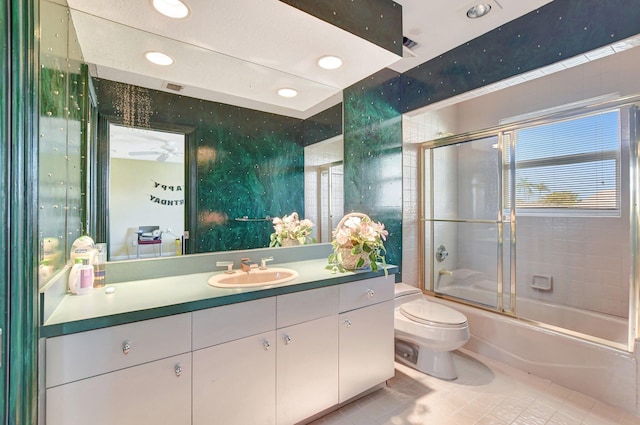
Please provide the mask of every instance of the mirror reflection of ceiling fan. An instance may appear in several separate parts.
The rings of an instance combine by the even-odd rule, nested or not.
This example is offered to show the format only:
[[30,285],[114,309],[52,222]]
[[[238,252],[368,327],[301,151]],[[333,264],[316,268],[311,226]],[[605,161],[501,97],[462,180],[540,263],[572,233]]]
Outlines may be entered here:
[[155,150],[143,151],[135,151],[129,152],[129,156],[158,156],[154,159],[159,162],[163,162],[167,161],[170,157],[175,156],[183,155],[183,153],[179,152],[177,147],[174,142],[165,142]]

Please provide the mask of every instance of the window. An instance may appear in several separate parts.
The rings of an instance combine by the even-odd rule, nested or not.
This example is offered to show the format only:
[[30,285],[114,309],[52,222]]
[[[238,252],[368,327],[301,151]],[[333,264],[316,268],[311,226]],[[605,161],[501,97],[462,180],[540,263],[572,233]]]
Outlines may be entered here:
[[[519,129],[503,134],[505,150],[505,171],[510,172],[508,140],[515,139],[515,190],[516,208],[519,212],[530,213],[543,212],[551,209],[610,215],[619,214],[620,204],[620,110],[616,109],[596,114],[577,117]],[[508,189],[505,193],[505,208],[510,208]],[[506,177],[505,182],[507,186],[512,182]]]

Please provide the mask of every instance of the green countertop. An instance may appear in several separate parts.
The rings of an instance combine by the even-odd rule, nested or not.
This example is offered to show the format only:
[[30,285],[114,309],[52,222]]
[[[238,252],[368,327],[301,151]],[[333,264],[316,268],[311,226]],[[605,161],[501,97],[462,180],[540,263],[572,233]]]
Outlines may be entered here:
[[[219,288],[208,285],[208,278],[224,271],[211,271],[121,282],[96,289],[89,295],[65,295],[39,329],[41,337],[51,337],[160,317],[246,301],[345,283],[384,275],[384,271],[359,270],[354,272],[336,273],[326,269],[326,258],[274,264],[274,267],[283,267],[293,269],[300,275],[294,280],[276,285],[246,288]],[[399,271],[397,266],[387,265],[389,285],[396,281],[393,275]],[[115,287],[115,292],[110,294],[105,292],[106,287]]]

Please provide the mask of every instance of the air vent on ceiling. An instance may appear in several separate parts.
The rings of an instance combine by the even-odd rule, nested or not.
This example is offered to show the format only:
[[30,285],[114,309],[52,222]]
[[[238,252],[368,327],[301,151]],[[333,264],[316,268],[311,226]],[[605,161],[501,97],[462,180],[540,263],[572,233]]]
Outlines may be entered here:
[[179,92],[180,91],[183,89],[183,86],[173,83],[166,83],[166,88],[171,90]]
[[415,57],[416,55],[412,50],[418,43],[413,40],[409,39],[408,37],[404,36],[403,39],[403,55],[401,55],[405,58]]
[[411,49],[415,47],[418,43],[405,36],[403,36],[403,45],[408,48]]

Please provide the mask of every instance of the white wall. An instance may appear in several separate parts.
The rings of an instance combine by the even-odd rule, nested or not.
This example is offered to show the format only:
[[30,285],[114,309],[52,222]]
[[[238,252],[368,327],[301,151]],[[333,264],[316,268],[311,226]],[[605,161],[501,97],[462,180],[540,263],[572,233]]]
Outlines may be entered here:
[[[179,202],[173,205],[166,205],[168,200],[185,201],[184,180],[184,165],[180,163],[135,160],[112,158],[110,169],[110,189],[109,206],[110,244],[109,249],[112,260],[136,258],[137,226],[159,226],[162,231],[169,229],[176,235],[182,235],[184,228],[184,205]],[[175,236],[164,233],[162,247],[163,255],[175,255]],[[140,258],[159,255],[158,245],[140,246]],[[172,191],[168,186],[174,186]]]

